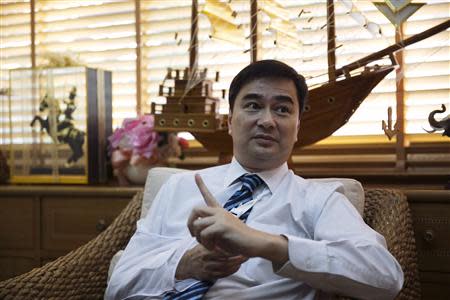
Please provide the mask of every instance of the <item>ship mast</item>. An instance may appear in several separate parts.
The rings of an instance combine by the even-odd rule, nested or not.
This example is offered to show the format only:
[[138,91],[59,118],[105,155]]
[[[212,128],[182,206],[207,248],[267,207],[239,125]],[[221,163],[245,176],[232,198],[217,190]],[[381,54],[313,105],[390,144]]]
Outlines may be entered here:
[[328,74],[330,83],[336,81],[336,70],[335,65],[336,67],[335,44],[335,18],[334,5],[333,0],[327,0],[327,35],[328,47],[327,51],[328,55]]
[[336,75],[339,76],[366,65],[371,62],[378,60],[388,55],[391,56],[394,52],[407,46],[416,43],[434,35],[447,29],[450,27],[450,19],[427,30],[415,35],[408,38],[388,47],[360,59],[341,68],[336,71]]
[[191,24],[191,35],[190,39],[189,58],[190,58],[189,65],[190,73],[192,77],[195,73],[197,69],[198,65],[198,1],[196,0],[192,0]]

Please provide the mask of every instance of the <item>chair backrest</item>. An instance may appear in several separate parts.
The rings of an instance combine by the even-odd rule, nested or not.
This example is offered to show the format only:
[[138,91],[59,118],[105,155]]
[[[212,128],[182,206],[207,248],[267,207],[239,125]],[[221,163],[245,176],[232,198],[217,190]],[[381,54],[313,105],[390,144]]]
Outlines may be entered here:
[[[171,175],[181,172],[188,171],[184,169],[160,167],[151,168],[148,174],[145,186],[142,207],[141,214],[141,218],[145,217],[152,203],[154,198],[163,184],[168,180]],[[343,186],[343,193],[355,207],[361,215],[363,215],[364,207],[364,191],[361,183],[353,179],[347,178],[321,178],[319,179],[307,179],[310,180],[320,182],[340,182]]]
[[163,184],[174,174],[187,171],[186,169],[175,168],[161,167],[156,167],[149,170],[146,181],[144,190],[143,201],[141,209],[141,218],[144,218],[149,210],[154,199]]

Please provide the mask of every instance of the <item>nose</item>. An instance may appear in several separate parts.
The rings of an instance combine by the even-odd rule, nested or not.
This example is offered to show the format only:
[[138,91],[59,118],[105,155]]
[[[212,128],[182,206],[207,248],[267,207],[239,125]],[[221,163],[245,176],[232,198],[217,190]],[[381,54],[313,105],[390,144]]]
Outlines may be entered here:
[[268,109],[264,109],[262,110],[257,122],[257,125],[267,129],[275,127],[275,124],[273,116],[271,111],[268,107]]

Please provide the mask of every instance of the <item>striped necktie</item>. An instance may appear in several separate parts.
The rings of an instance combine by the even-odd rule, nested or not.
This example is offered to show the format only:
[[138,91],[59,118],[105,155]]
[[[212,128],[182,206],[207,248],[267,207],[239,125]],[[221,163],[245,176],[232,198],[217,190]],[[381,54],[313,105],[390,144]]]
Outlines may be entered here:
[[[253,191],[264,182],[258,175],[254,174],[245,174],[238,179],[242,182],[241,189],[235,192],[225,204],[224,208],[229,211],[252,200]],[[214,283],[213,281],[199,281],[182,292],[169,292],[164,295],[164,300],[196,300],[201,299],[204,295]],[[248,210],[243,213],[239,218],[244,222],[246,222],[248,216],[252,210],[253,206],[251,206]]]

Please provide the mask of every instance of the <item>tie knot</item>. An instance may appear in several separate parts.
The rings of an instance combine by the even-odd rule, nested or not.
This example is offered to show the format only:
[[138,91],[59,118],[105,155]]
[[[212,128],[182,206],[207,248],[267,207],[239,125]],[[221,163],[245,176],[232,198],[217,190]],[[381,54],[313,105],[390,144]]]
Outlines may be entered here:
[[253,192],[255,188],[264,183],[264,182],[258,175],[254,174],[244,174],[240,179],[240,180],[243,184],[242,189],[246,188],[247,189],[251,191],[249,192]]

